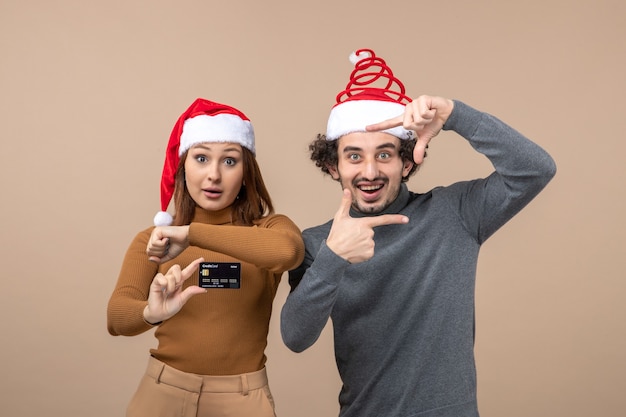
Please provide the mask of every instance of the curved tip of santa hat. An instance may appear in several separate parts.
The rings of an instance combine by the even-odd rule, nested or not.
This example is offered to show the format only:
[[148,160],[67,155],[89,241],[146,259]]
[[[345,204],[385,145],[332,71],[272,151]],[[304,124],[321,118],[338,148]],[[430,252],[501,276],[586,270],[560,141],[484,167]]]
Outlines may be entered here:
[[163,211],[159,211],[155,216],[153,221],[155,226],[168,226],[172,224],[173,220],[172,216],[167,212]]
[[[367,58],[371,57],[371,53],[367,51],[359,50],[361,51],[354,51],[350,54],[349,59],[352,64],[355,65],[360,61],[366,58]],[[359,52],[358,54],[357,56],[357,52]]]

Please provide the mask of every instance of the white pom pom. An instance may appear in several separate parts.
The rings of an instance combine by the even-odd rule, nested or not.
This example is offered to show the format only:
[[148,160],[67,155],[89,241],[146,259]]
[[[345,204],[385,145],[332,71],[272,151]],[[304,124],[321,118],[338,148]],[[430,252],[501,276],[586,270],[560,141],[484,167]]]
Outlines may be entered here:
[[153,221],[155,226],[168,226],[172,224],[173,220],[172,216],[167,212],[161,211],[159,211],[155,216]]
[[366,51],[361,51],[358,56],[355,51],[350,54],[349,59],[352,64],[355,65],[360,61],[366,58],[368,58],[372,55],[370,53]]

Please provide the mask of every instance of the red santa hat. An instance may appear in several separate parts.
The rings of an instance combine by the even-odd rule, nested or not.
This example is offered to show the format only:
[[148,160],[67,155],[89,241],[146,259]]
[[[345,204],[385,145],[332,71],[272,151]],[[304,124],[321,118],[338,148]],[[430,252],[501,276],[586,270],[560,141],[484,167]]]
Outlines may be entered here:
[[165,158],[161,181],[161,209],[154,218],[154,225],[159,226],[171,225],[173,218],[167,211],[175,186],[175,176],[181,156],[195,144],[211,142],[227,142],[236,143],[248,149],[255,155],[255,140],[253,128],[249,119],[240,111],[230,106],[210,101],[199,97],[191,105],[178,119],[170,135]]
[[[383,59],[377,57],[372,49],[360,49],[350,54],[350,61],[356,66],[350,75],[350,79],[345,89],[336,96],[336,103],[332,109],[327,124],[326,139],[331,141],[353,132],[366,132],[365,127],[403,114],[406,104],[413,100],[405,94],[405,88],[402,82],[394,76],[392,71]],[[415,137],[415,133],[400,126],[383,131],[402,139],[410,139]]]

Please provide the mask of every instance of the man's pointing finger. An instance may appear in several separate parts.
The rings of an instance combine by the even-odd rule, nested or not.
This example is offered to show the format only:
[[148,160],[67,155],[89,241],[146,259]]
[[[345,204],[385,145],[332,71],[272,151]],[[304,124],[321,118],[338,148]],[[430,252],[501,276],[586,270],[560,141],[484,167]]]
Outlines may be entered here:
[[399,224],[405,224],[409,222],[409,218],[407,216],[398,214],[384,214],[386,215],[374,216],[365,218],[367,223],[371,227],[375,227],[384,225]]

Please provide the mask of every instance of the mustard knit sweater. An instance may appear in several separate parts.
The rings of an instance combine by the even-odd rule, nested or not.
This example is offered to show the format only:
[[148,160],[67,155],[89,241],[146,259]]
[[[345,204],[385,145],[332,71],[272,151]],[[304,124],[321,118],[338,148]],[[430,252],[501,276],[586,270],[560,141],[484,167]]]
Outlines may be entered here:
[[[283,273],[298,266],[303,261],[304,247],[299,229],[287,216],[275,214],[265,217],[252,226],[236,226],[232,224],[230,208],[215,212],[209,212],[198,208],[189,229],[189,247],[172,261],[159,265],[148,260],[146,250],[152,227],[138,233],[127,250],[116,286],[108,303],[107,324],[109,334],[131,336],[145,332],[153,327],[144,321],[143,314],[152,280],[158,272],[164,273],[176,262],[183,268],[197,258],[203,257],[206,262],[241,262],[241,289],[208,289],[207,293],[193,296],[176,315],[160,324],[154,332],[159,346],[149,351],[154,357],[181,371],[206,375],[232,375],[260,370],[266,362],[265,351],[273,300]],[[198,285],[197,272],[183,285]]]

